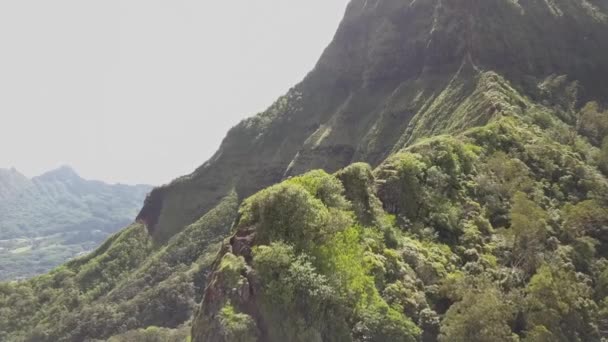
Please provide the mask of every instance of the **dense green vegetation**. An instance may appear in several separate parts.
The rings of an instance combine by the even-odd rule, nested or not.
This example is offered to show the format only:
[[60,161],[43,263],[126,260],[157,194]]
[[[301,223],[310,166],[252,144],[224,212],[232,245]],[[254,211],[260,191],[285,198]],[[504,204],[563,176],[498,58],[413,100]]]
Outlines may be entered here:
[[[366,258],[365,250],[360,244],[365,234],[375,234],[353,224],[353,215],[349,210],[349,204],[343,196],[343,187],[337,179],[321,171],[315,171],[301,177],[297,177],[263,191],[249,199],[243,205],[239,227],[257,226],[255,240],[258,245],[254,246],[250,258],[261,286],[259,298],[248,298],[259,302],[259,317],[255,320],[267,322],[263,329],[265,339],[280,341],[311,341],[318,340],[347,341],[353,332],[352,325],[356,324],[356,333],[362,339],[416,341],[420,331],[406,316],[390,307],[381,296],[370,273],[370,265],[360,262]],[[222,257],[219,267],[218,281],[229,294],[231,288],[248,292],[249,280],[241,275],[247,266],[243,257],[229,253]],[[233,341],[234,327],[220,320],[219,324],[225,341]],[[246,337],[258,336],[255,325],[248,325]],[[232,313],[236,310],[232,305],[237,305],[242,310],[246,303],[228,303],[221,310],[229,307]],[[209,335],[194,335],[198,339],[217,340]]]
[[15,170],[0,170],[0,280],[25,278],[44,273],[74,257],[91,251],[97,247],[111,235],[132,222],[146,194],[150,190],[149,186],[108,185],[101,182],[84,180],[68,167],[63,167],[38,177],[28,179]]
[[[114,340],[119,341],[135,336],[149,334],[138,329],[154,326],[177,329],[190,319],[196,300],[200,300],[205,273],[217,252],[222,237],[227,235],[236,213],[236,198],[234,194],[226,197],[218,207],[184,230],[182,234],[162,247],[154,242],[142,225],[136,224],[113,236],[93,253],[69,262],[46,275],[38,277],[26,282],[0,284],[0,340],[55,341],[81,341],[93,338],[105,338],[124,332]],[[182,333],[167,331],[167,335]]]
[[[525,1],[352,0],[336,36],[313,71],[265,112],[244,121],[230,131],[216,155],[194,172],[150,193],[136,223],[116,234],[94,252],[65,264],[48,274],[26,281],[0,284],[0,340],[13,341],[271,341],[387,341],[454,342],[525,341],[602,341],[608,339],[608,86],[608,5],[602,1],[580,0]],[[0,187],[0,194],[13,192],[14,187]]]
[[[243,203],[235,237],[225,249],[194,323],[193,338],[197,341],[245,341],[238,335],[268,341],[571,341],[597,341],[606,336],[606,271],[608,212],[608,182],[593,164],[594,147],[583,136],[574,137],[581,142],[571,146],[554,141],[557,132],[570,127],[555,119],[544,130],[524,117],[505,117],[482,127],[472,129],[457,137],[443,136],[426,140],[390,157],[373,172],[364,164],[355,164],[332,176],[317,170],[259,192]],[[218,311],[228,310],[245,325],[215,318]]]

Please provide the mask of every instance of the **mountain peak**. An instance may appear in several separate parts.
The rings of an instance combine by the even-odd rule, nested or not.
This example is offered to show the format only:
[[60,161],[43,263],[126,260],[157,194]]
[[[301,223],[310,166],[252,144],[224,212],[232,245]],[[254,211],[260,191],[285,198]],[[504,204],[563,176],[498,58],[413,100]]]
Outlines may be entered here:
[[16,168],[12,167],[9,169],[4,169],[0,168],[0,183],[3,184],[15,184],[20,183],[22,184],[28,182],[29,180],[26,176],[19,172]]
[[27,186],[30,181],[28,178],[13,167],[9,169],[0,169],[0,200],[5,199],[14,194],[18,192],[22,189]]
[[429,76],[453,72],[469,54],[475,64],[484,70],[494,70],[506,76],[511,82],[524,86],[532,78],[546,78],[552,74],[567,75],[579,82],[586,96],[596,97],[606,91],[606,85],[597,75],[608,73],[604,62],[608,57],[608,5],[605,1],[571,0],[554,0],[550,1],[510,0],[416,0],[412,1],[390,0],[353,0],[349,6],[344,20],[333,43],[326,52],[321,65],[352,78],[362,74],[364,82],[370,82],[374,87],[392,80],[396,82],[425,75]]
[[78,174],[71,166],[67,165],[63,165],[55,169],[47,172],[35,178],[45,180],[57,180],[61,181],[78,180],[82,179]]
[[234,188],[240,196],[245,197],[284,178],[318,168],[333,172],[353,162],[362,161],[377,166],[392,151],[397,151],[425,136],[457,132],[473,126],[483,125],[495,117],[524,111],[521,94],[538,101],[571,109],[592,100],[603,101],[607,93],[608,57],[608,23],[602,16],[608,9],[606,2],[594,0],[560,0],[544,1],[522,0],[352,0],[334,38],[311,73],[264,113],[244,121],[229,132],[216,156],[193,174],[152,192],[137,219],[155,233],[167,239],[182,227],[195,221]]
[[0,176],[19,176],[26,177],[18,171],[15,167],[10,167],[12,168],[0,168]]

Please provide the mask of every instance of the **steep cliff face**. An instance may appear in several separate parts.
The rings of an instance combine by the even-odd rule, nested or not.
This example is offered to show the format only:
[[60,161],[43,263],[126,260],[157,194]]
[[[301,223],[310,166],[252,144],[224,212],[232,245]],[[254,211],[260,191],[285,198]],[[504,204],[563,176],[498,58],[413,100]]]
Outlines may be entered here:
[[[569,228],[570,203],[592,203],[605,220],[607,180],[598,170],[588,137],[580,128],[584,104],[591,100],[606,104],[608,97],[608,4],[604,1],[560,0],[545,1],[523,0],[355,0],[350,3],[341,26],[313,72],[270,111],[243,123],[237,130],[256,127],[258,133],[240,134],[259,144],[248,151],[272,156],[270,165],[257,158],[248,163],[248,187],[235,187],[242,198],[268,183],[285,180],[244,200],[232,239],[225,243],[214,265],[192,332],[193,341],[474,341],[599,340],[605,333],[594,327],[599,319],[581,308],[581,325],[565,333],[566,319],[554,321],[539,318],[547,308],[528,307],[540,276],[532,277],[542,266],[571,280],[579,276],[598,281],[607,247],[598,230],[570,241],[564,234]],[[590,268],[571,266],[579,238],[599,241],[589,256]],[[210,170],[233,154],[224,149],[199,172]],[[526,233],[520,231],[517,211],[528,205]],[[504,303],[493,307],[474,306],[473,301]],[[313,169],[322,169],[335,175],[319,176],[317,171],[293,178]],[[579,288],[582,301],[590,299],[590,289]],[[364,166],[344,166],[361,161],[372,165]],[[480,332],[474,325],[491,315],[483,324]],[[236,140],[229,135],[224,143],[228,146]],[[327,197],[332,193],[349,204]],[[361,298],[354,288],[366,288]],[[335,215],[334,220],[323,217],[325,212]],[[529,295],[516,298],[524,289]]]
[[[608,87],[603,80],[608,73],[608,52],[607,5],[604,1],[578,0],[488,0],[484,1],[466,0],[451,1],[433,0],[355,0],[350,3],[338,32],[313,71],[265,112],[244,121],[230,131],[215,156],[192,174],[152,192],[138,218],[159,240],[166,240],[202,215],[233,189],[243,198],[286,177],[317,168],[335,171],[353,162],[362,161],[376,165],[390,154],[425,136],[458,131],[488,122],[505,111],[492,96],[500,96],[502,89],[512,87],[528,97],[570,111],[588,100],[605,98]],[[516,111],[527,111],[520,102],[510,104]]]

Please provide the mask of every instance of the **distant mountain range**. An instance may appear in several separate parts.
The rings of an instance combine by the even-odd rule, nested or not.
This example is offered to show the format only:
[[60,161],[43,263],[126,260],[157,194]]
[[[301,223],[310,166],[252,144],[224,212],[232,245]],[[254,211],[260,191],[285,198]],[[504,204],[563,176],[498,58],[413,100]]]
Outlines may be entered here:
[[64,166],[37,177],[28,178],[15,169],[0,169],[0,280],[12,279],[26,277],[45,272],[75,256],[94,249],[111,234],[133,221],[143,199],[151,187],[146,185],[111,185],[98,181],[83,180],[71,167]]

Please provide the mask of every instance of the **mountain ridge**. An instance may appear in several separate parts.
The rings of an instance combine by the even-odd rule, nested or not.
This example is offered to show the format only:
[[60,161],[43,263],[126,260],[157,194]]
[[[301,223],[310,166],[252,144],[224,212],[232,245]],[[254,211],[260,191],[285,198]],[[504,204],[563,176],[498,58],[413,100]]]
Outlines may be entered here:
[[[466,96],[468,76],[459,84],[452,81],[464,64],[470,73],[495,71],[514,87],[534,96],[538,102],[544,100],[538,85],[559,75],[568,75],[562,86],[575,93],[565,98],[579,103],[567,105],[582,106],[594,92],[606,94],[605,82],[598,82],[595,77],[608,73],[604,60],[608,59],[608,36],[605,17],[606,7],[602,2],[563,0],[552,3],[570,9],[555,17],[545,2],[521,1],[518,6],[507,0],[445,2],[438,0],[414,1],[409,4],[399,0],[370,1],[351,1],[334,38],[311,73],[265,112],[242,122],[230,131],[215,156],[189,176],[154,191],[137,218],[163,240],[173,235],[175,227],[181,227],[195,220],[234,187],[242,198],[289,175],[296,175],[310,169],[322,168],[332,172],[353,162],[362,161],[377,165],[386,155],[385,151],[398,149],[396,142],[411,142],[417,138],[407,132],[417,128],[408,125],[414,116],[425,117],[421,110],[426,102],[437,99],[437,90],[465,89],[459,96]],[[506,32],[534,32],[532,40],[487,29],[507,27]],[[199,189],[192,195],[179,184],[186,178]],[[585,3],[596,9],[600,17],[590,24],[585,20],[591,18]],[[582,32],[590,36],[592,41],[577,39]],[[198,192],[205,192],[210,195],[201,202]],[[378,145],[374,144],[376,138],[386,140]],[[576,51],[591,51],[598,53],[584,54]],[[546,19],[539,28],[538,20]],[[422,134],[438,134],[431,130]],[[492,40],[499,35],[503,40]],[[509,24],[510,19],[519,25]]]
[[608,4],[601,0],[412,0],[352,0],[334,38],[311,73],[264,112],[243,121],[229,131],[216,154],[195,171],[149,193],[135,223],[116,234],[95,251],[28,282],[0,286],[0,304],[26,303],[21,311],[0,311],[0,339],[33,341],[136,340],[149,336],[168,341],[305,341],[600,341],[608,336],[607,264],[608,190],[608,84],[602,81],[608,76]]

